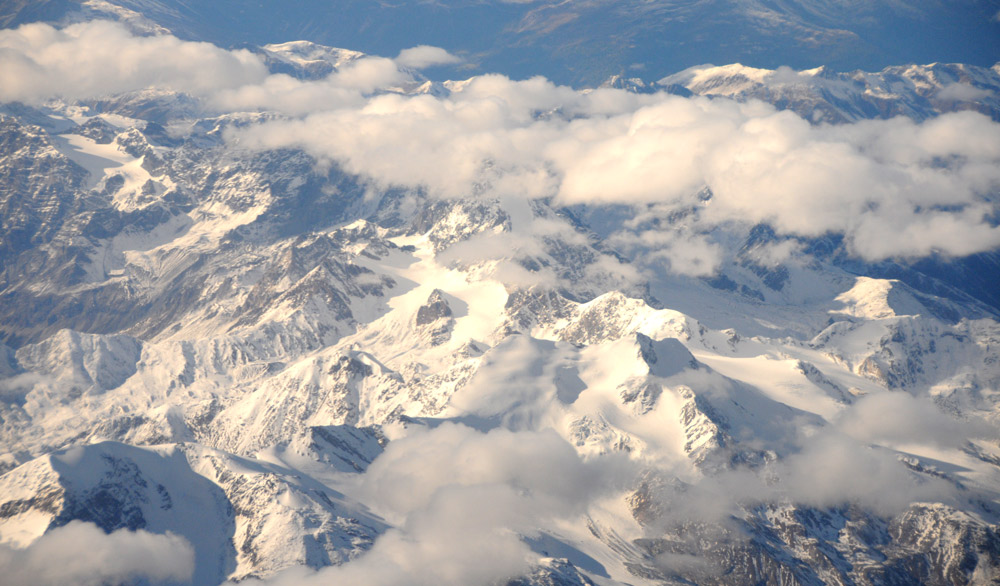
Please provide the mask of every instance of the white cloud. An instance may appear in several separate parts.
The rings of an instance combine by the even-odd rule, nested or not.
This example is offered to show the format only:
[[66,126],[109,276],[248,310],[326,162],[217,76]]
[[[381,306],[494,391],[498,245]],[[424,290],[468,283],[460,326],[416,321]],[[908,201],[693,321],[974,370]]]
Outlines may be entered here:
[[362,586],[472,586],[494,584],[529,572],[539,558],[522,540],[520,535],[533,535],[556,520],[582,514],[591,501],[627,480],[620,461],[583,461],[572,447],[554,432],[516,432],[498,429],[485,433],[460,425],[445,423],[435,429],[411,428],[401,437],[394,438],[362,477],[358,490],[375,510],[399,526],[379,538],[368,553],[347,564],[314,572],[297,568],[266,582],[273,586],[341,583]]
[[[661,96],[638,101],[623,91],[583,95],[538,79],[520,83],[488,75],[475,80],[451,98],[378,96],[359,108],[310,115],[300,121],[274,122],[242,132],[242,144],[258,148],[298,145],[321,159],[332,160],[382,186],[396,185],[423,188],[440,197],[465,197],[480,193],[496,197],[553,198],[564,204],[589,203],[661,204],[680,210],[697,208],[697,223],[706,230],[729,222],[770,224],[780,233],[809,237],[842,232],[853,254],[869,259],[922,256],[937,252],[964,255],[1000,246],[1000,230],[989,223],[994,204],[989,200],[1000,184],[1000,125],[976,113],[948,114],[923,124],[902,120],[868,122],[840,127],[812,126],[791,112],[777,112],[764,105]],[[701,246],[699,261],[663,252],[679,270],[700,275],[718,260],[711,246]],[[700,205],[697,195],[706,186],[714,193],[709,205]]]
[[292,116],[303,116],[312,112],[345,111],[366,107],[369,94],[413,82],[412,75],[401,70],[393,60],[377,57],[363,57],[346,64],[325,79],[316,81],[305,81],[281,74],[270,75],[260,82],[233,87],[220,87],[208,97],[207,103],[209,107],[221,112],[266,110]]
[[41,586],[71,584],[83,586],[131,582],[142,579],[155,583],[189,581],[194,571],[194,550],[186,540],[170,533],[159,535],[140,530],[133,532],[123,529],[107,535],[95,525],[74,520],[65,526],[51,530],[24,549],[15,549],[0,545],[0,567],[5,585],[12,586]]
[[[813,126],[791,112],[779,112],[760,102],[741,104],[723,99],[685,98],[663,94],[639,95],[608,88],[582,93],[538,77],[518,82],[499,75],[484,75],[456,85],[450,97],[400,95],[391,89],[414,81],[400,66],[421,66],[455,60],[445,50],[424,46],[405,50],[395,60],[373,57],[356,60],[322,81],[304,81],[267,73],[251,54],[163,36],[133,37],[117,24],[90,23],[59,30],[40,24],[0,32],[0,99],[38,102],[52,97],[81,98],[155,86],[193,93],[214,110],[273,110],[284,117],[230,132],[229,140],[251,149],[297,147],[363,178],[376,190],[394,186],[424,190],[436,197],[550,198],[557,203],[612,203],[655,206],[691,214],[684,237],[663,238],[657,253],[677,272],[706,275],[720,262],[718,246],[704,235],[723,225],[768,223],[782,234],[810,237],[839,232],[853,254],[871,260],[932,254],[963,255],[1000,247],[1000,229],[992,225],[1000,182],[1000,124],[974,112],[950,113],[920,124],[906,119]],[[944,93],[969,96],[971,86],[951,86]],[[714,196],[706,203],[698,195],[707,187]]]
[[982,421],[961,421],[943,412],[929,400],[918,398],[904,392],[885,392],[864,397],[843,413],[837,422],[839,428],[849,435],[862,441],[879,443],[885,445],[927,445],[945,448],[960,448],[971,438],[984,437],[995,439],[1000,433],[996,428]]
[[649,230],[633,235],[623,232],[616,235],[613,241],[628,247],[630,243],[649,251],[645,256],[646,260],[663,262],[668,269],[674,273],[695,276],[705,276],[714,274],[723,259],[722,247],[711,241],[707,236],[680,229],[675,231]]
[[185,42],[171,36],[135,37],[123,25],[102,21],[92,21],[58,30],[46,24],[30,24],[11,30],[0,30],[0,102],[17,101],[37,103],[56,97],[72,100],[91,98],[151,87],[205,95],[220,89],[263,82],[267,73],[265,66],[247,50],[227,51],[206,43]]
[[936,95],[936,97],[943,100],[966,101],[976,101],[988,97],[992,95],[992,91],[982,88],[978,88],[967,83],[961,83],[957,82],[942,88]]
[[[503,516],[523,505],[526,498],[509,487],[493,485],[443,491],[426,509],[413,514],[404,529],[391,530],[377,540],[371,550],[361,557],[346,564],[314,571],[303,568],[295,568],[264,582],[272,586],[304,586],[336,584],[349,584],[357,586],[484,586],[527,573],[537,558],[515,533],[504,527],[511,521]],[[256,580],[246,580],[239,584],[256,584]]]
[[404,67],[415,69],[423,69],[429,67],[461,63],[461,59],[441,48],[424,45],[414,47],[402,50],[395,60],[395,62]]
[[411,79],[409,75],[399,70],[397,64],[389,59],[378,57],[365,57],[351,62],[340,69],[328,79],[336,87],[360,91],[364,93],[370,93],[376,90],[392,86]]
[[807,442],[801,452],[788,457],[781,465],[780,486],[793,502],[822,507],[855,504],[884,515],[898,514],[912,503],[922,501],[946,502],[952,499],[954,489],[946,481],[925,476],[920,477],[909,471],[891,451],[862,444],[846,436],[833,432],[822,432]]
[[769,242],[757,248],[752,252],[753,256],[758,263],[764,266],[773,267],[787,263],[797,255],[802,247],[799,242],[792,240],[786,240],[779,242]]
[[834,428],[812,429],[801,438],[795,451],[755,470],[739,467],[703,476],[689,484],[666,482],[649,495],[664,514],[652,525],[661,529],[682,526],[692,522],[725,525],[761,504],[786,504],[824,508],[851,505],[886,516],[897,515],[916,502],[939,502],[957,506],[959,499],[955,487],[947,481],[910,470],[891,449],[861,441]]
[[[406,437],[390,443],[385,453],[374,462],[365,476],[363,492],[378,506],[390,513],[405,514],[427,508],[440,490],[463,486],[510,485],[529,491],[537,509],[530,515],[570,515],[582,511],[589,499],[607,489],[607,479],[600,479],[601,465],[582,461],[572,446],[553,431],[527,431],[515,432],[500,428],[484,434],[465,426],[446,423],[432,430],[415,430]],[[491,394],[480,389],[480,394]]]
[[319,109],[328,109],[358,107],[363,106],[365,98],[362,93],[354,89],[341,87],[330,81],[308,83],[286,75],[271,75],[259,84],[249,84],[238,87],[221,89],[208,99],[208,106],[221,112],[236,111],[251,111],[264,110],[279,111],[292,116],[304,115]]

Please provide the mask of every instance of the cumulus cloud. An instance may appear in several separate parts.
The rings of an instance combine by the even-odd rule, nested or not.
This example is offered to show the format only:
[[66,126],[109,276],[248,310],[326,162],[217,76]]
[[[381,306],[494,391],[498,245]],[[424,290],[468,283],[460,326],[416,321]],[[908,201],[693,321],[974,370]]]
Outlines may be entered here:
[[263,82],[268,72],[262,62],[247,50],[227,51],[206,43],[185,42],[168,35],[135,37],[123,25],[102,21],[93,21],[58,29],[39,23],[25,25],[16,29],[0,31],[0,101],[42,102],[56,97],[71,100],[91,98],[147,88],[167,89],[205,96],[219,89]]
[[404,67],[415,69],[423,69],[429,67],[456,64],[462,61],[459,57],[451,54],[443,48],[424,45],[414,47],[402,50],[395,60],[395,62]]
[[484,434],[462,425],[444,424],[432,430],[417,430],[407,437],[390,443],[384,454],[373,463],[365,477],[364,493],[372,496],[375,503],[388,510],[404,514],[428,506],[438,491],[445,487],[495,484],[512,485],[531,491],[533,499],[545,501],[539,508],[554,514],[568,514],[579,511],[594,493],[604,489],[598,475],[599,469],[582,461],[572,447],[553,431],[530,431],[516,432],[500,428]]
[[71,584],[86,586],[113,583],[130,583],[143,579],[153,583],[189,581],[194,571],[194,550],[186,540],[170,533],[159,535],[140,530],[133,532],[123,529],[107,535],[94,524],[74,521],[65,526],[49,531],[26,548],[15,549],[0,545],[0,566],[4,584],[11,586],[41,586]]
[[[561,204],[610,203],[667,205],[676,211],[695,209],[698,224],[706,230],[731,222],[770,224],[780,233],[804,237],[843,233],[852,253],[864,258],[917,257],[935,253],[965,255],[1000,246],[1000,230],[991,223],[1000,179],[1000,125],[976,113],[949,114],[922,124],[906,120],[875,121],[837,127],[812,126],[791,112],[777,112],[765,105],[665,96],[637,100],[625,92],[582,94],[538,80],[519,82],[490,76],[476,79],[448,98],[381,96],[368,100],[362,108],[312,114],[301,120],[275,121],[233,136],[250,148],[301,147],[320,159],[332,160],[378,184],[421,188],[438,197],[466,197],[481,194],[496,197],[552,198]],[[718,259],[712,244],[704,242],[685,251],[672,249],[668,238],[663,254],[680,273],[699,274],[712,271]],[[706,204],[698,196],[707,190],[712,196]]]
[[351,62],[339,70],[328,79],[336,87],[355,90],[367,93],[409,80],[409,75],[401,72],[396,63],[390,59],[378,57],[366,57]]
[[[456,58],[440,48],[421,46],[403,51],[396,59],[369,57],[353,61],[323,80],[307,81],[267,74],[259,60],[245,51],[228,51],[167,36],[134,37],[117,24],[89,23],[58,30],[43,24],[0,32],[0,100],[40,101],[53,97],[81,98],[149,87],[174,89],[201,97],[215,111],[269,110],[279,114],[260,124],[228,132],[231,143],[248,149],[302,148],[324,164],[336,164],[368,181],[374,189],[398,187],[421,190],[435,197],[544,198],[559,204],[597,204],[654,205],[689,214],[688,235],[662,238],[655,256],[676,272],[698,275],[710,273],[719,262],[718,242],[707,235],[720,226],[766,223],[782,234],[810,238],[832,233],[843,234],[850,252],[868,260],[936,254],[964,255],[1000,247],[995,201],[1000,184],[1000,124],[974,112],[947,114],[923,123],[902,119],[818,126],[759,102],[739,103],[723,99],[685,98],[663,94],[639,95],[616,89],[577,91],[538,77],[520,81],[489,74],[449,85],[450,95],[408,95],[398,90],[415,81],[404,69],[454,62]],[[943,89],[944,96],[970,96],[977,88],[958,85]]]
[[354,89],[342,87],[330,81],[312,82],[305,82],[287,75],[270,75],[259,84],[249,84],[231,88],[223,88],[214,93],[207,101],[209,107],[221,112],[236,111],[279,111],[292,116],[303,115],[321,109],[359,107],[364,104],[364,97],[362,93]]

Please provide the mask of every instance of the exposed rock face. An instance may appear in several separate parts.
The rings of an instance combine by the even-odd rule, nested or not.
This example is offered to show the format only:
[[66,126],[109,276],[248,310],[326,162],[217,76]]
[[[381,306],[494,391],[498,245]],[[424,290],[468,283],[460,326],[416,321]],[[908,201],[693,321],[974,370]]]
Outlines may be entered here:
[[[688,523],[670,530],[667,537],[636,541],[646,560],[633,563],[633,573],[664,581],[687,580],[709,584],[862,584],[867,585],[916,583],[939,584],[989,584],[1000,575],[995,529],[946,507],[935,506],[929,509],[918,505],[890,519],[877,517],[852,508],[821,511],[807,508],[785,507],[757,509],[729,526]],[[966,543],[959,552],[945,543]],[[640,506],[637,510],[648,514],[649,509]]]
[[417,311],[415,322],[419,329],[422,325],[428,332],[431,346],[438,346],[447,342],[450,338],[455,322],[451,308],[440,290],[435,289],[428,298],[426,304],[422,305]]
[[451,309],[440,290],[435,289],[427,300],[427,303],[419,308],[416,317],[416,325],[419,326],[430,324],[440,319],[450,318],[453,315]]

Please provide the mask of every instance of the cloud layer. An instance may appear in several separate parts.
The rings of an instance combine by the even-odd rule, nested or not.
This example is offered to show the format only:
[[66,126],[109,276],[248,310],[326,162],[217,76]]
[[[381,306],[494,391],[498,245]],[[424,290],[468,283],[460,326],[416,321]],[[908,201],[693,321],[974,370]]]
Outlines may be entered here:
[[149,88],[163,89],[204,96],[224,88],[263,83],[267,74],[266,67],[247,50],[226,51],[208,43],[187,42],[165,35],[146,37],[133,36],[121,25],[100,21],[69,26],[60,30],[44,24],[29,24],[16,29],[0,31],[0,102],[16,101],[38,103],[54,98],[78,100]]
[[74,521],[66,525],[48,532],[24,549],[14,549],[0,545],[0,567],[3,573],[3,582],[9,586],[42,586],[72,584],[83,586],[95,586],[111,583],[132,583],[143,578],[151,583],[176,583],[190,580],[194,570],[194,550],[186,540],[173,534],[157,535],[140,530],[133,532],[123,529],[107,535],[94,524]]
[[[762,104],[660,95],[640,98],[612,89],[582,94],[536,79],[519,82],[491,76],[476,78],[446,99],[429,96],[376,95],[362,105],[310,114],[301,119],[269,122],[231,137],[248,148],[301,147],[320,159],[333,161],[381,186],[421,188],[438,197],[461,197],[481,193],[498,197],[553,198],[562,204],[658,204],[676,212],[692,210],[701,231],[729,223],[768,223],[781,233],[805,237],[844,233],[852,253],[870,260],[933,254],[966,255],[1000,246],[1000,230],[994,224],[995,197],[1000,181],[1000,125],[971,112],[948,114],[922,124],[903,119],[814,127],[790,112],[778,112]],[[700,196],[706,188],[713,194],[707,204]]]
[[[303,81],[284,75],[268,75],[263,64],[247,51],[226,51],[204,43],[185,42],[169,36],[135,37],[116,24],[96,22],[59,29],[37,24],[0,32],[0,100],[38,103],[52,98],[81,99],[152,87],[187,93],[203,98],[207,109],[219,112],[267,110],[282,117],[229,135],[232,144],[251,149],[302,148],[321,161],[336,164],[380,187],[401,186],[448,198],[478,196],[552,199],[559,203],[657,205],[669,212],[691,212],[690,229],[704,234],[721,225],[768,223],[781,233],[804,237],[843,233],[851,253],[869,260],[934,254],[964,255],[1000,247],[1000,229],[996,225],[996,195],[1000,185],[1000,124],[974,112],[951,113],[921,124],[903,118],[833,126],[813,126],[795,115],[761,104],[655,94],[640,96],[616,89],[576,91],[539,78],[518,81],[490,74],[450,85],[450,92],[412,95],[398,90],[418,86],[410,69],[457,62],[457,58],[440,48],[421,46],[403,51],[395,60],[373,57],[358,59],[320,81]],[[689,252],[665,245],[676,271],[703,275],[715,265],[713,244],[703,240]]]

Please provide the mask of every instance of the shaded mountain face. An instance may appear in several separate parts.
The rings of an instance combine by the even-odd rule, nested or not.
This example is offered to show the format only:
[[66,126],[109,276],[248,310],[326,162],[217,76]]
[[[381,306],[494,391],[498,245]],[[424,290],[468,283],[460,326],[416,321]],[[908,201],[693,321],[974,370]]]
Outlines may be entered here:
[[[1000,191],[1000,70],[966,63],[898,66],[871,71],[764,69],[735,64],[611,77],[636,55],[665,55],[656,43],[710,43],[697,32],[735,21],[757,48],[810,38],[834,56],[848,13],[920,21],[936,14],[937,4],[771,3],[302,3],[283,5],[282,21],[271,3],[3,3],[5,18],[62,20],[111,15],[125,25],[96,22],[0,30],[0,266],[0,573],[15,583],[118,583],[588,586],[703,584],[992,584],[1000,580],[1000,351],[997,195]],[[456,64],[456,56],[428,46],[395,55],[413,43],[451,39],[482,52],[473,64],[591,74],[603,87],[581,91],[540,79],[518,82],[499,74],[430,82],[420,68]],[[349,29],[359,43],[341,49],[307,40],[334,34],[327,21]],[[669,22],[683,22],[690,37],[653,35]],[[628,50],[587,53],[595,36]],[[365,43],[385,42],[390,59],[368,56]],[[240,45],[239,50],[186,41],[190,37]]]
[[274,0],[250,3],[230,0],[208,3],[119,0],[103,2],[0,2],[0,23],[9,26],[35,21],[64,22],[96,16],[120,18],[146,29],[164,28],[183,38],[208,41],[225,46],[247,43],[258,45],[299,39],[391,56],[402,49],[421,44],[440,46],[467,57],[471,73],[498,72],[520,78],[540,74],[560,83],[596,85],[611,75],[635,73],[658,77],[702,63],[740,63],[769,68],[787,65],[800,70],[825,65],[841,70],[877,69],[902,63],[959,62],[987,66],[1000,60],[1000,23],[995,19],[1000,3],[971,0],[947,3],[930,0],[859,2],[687,0],[626,1],[594,0],[518,2],[488,1],[427,2],[412,0],[393,3],[361,1],[283,3]]

